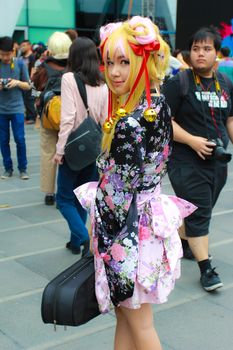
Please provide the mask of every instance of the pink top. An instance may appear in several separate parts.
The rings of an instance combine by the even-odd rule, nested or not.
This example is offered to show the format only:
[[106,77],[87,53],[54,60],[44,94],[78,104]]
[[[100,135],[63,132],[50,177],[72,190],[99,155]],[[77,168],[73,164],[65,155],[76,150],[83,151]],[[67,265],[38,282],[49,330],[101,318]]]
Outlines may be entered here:
[[[58,136],[58,141],[56,147],[56,152],[60,155],[64,155],[64,148],[68,137],[70,133],[74,130],[80,125],[87,115],[87,113],[84,105],[78,90],[77,85],[72,72],[69,72],[64,74],[62,78],[61,89],[61,119],[60,130]],[[95,87],[89,86],[91,85],[86,85],[87,97],[87,101],[89,108],[91,116],[98,122],[103,123],[107,116],[108,110],[108,92],[107,85],[103,83],[103,85]]]

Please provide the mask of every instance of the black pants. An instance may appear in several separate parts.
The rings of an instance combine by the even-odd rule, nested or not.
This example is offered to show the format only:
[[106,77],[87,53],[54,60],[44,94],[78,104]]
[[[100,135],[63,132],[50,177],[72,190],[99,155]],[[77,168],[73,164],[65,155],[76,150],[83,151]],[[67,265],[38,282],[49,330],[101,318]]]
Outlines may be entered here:
[[204,168],[191,163],[189,164],[183,164],[180,162],[172,162],[169,166],[168,174],[173,188],[177,196],[182,198],[190,202],[198,207],[196,211],[185,219],[185,232],[187,237],[195,237],[204,236],[209,233],[209,226],[213,208],[218,198],[220,193],[226,182],[227,178],[227,165],[218,162],[211,168],[206,167]]
[[26,120],[31,120],[35,121],[36,120],[37,114],[35,107],[35,97],[32,96],[31,91],[32,90],[24,90],[23,92],[24,106],[25,104],[26,114]]

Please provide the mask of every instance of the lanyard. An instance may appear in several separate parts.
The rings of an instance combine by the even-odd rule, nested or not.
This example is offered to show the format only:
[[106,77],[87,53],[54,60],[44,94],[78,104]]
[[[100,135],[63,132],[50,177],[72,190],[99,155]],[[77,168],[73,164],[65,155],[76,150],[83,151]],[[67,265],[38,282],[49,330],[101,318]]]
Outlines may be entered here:
[[[211,87],[212,81],[205,90],[204,86],[201,82],[200,77],[193,72],[195,84],[197,89],[200,94],[200,98],[205,125],[208,139],[210,139],[209,130],[207,121],[206,114],[204,106],[204,102],[202,98],[202,91],[209,91],[210,85]],[[221,117],[222,113],[221,106],[221,90],[220,85],[217,78],[216,74],[214,72],[214,80],[216,93],[219,99],[219,114],[220,124],[222,119]],[[218,126],[217,123],[214,112],[214,107],[211,106],[210,109],[210,114],[212,118],[213,122],[219,138],[222,139],[222,136]]]

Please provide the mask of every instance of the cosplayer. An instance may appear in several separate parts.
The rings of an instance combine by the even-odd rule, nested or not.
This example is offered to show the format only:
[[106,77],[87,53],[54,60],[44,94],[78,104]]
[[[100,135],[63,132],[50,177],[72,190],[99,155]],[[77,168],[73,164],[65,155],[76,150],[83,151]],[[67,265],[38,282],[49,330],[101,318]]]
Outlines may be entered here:
[[160,191],[162,179],[166,173],[166,167],[171,148],[171,120],[169,108],[159,90],[159,86],[166,70],[169,57],[169,48],[160,36],[158,29],[149,19],[136,16],[126,22],[109,24],[101,29],[101,47],[105,70],[106,80],[109,87],[109,115],[104,125],[103,152],[97,161],[100,174],[99,183],[88,183],[77,188],[75,192],[82,205],[90,210],[91,222],[92,247],[95,258],[96,280],[96,294],[101,313],[108,312],[114,305],[117,319],[115,338],[115,350],[161,350],[161,345],[153,324],[152,303],[164,303],[180,273],[180,261],[182,250],[178,230],[183,218],[196,210],[193,205],[176,197],[163,195]]

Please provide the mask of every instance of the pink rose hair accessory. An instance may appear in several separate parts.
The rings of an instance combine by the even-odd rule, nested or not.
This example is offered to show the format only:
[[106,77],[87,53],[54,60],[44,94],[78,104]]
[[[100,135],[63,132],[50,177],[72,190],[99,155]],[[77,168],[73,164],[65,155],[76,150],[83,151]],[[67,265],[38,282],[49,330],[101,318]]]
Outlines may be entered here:
[[149,18],[146,18],[138,16],[134,16],[133,18],[129,20],[129,26],[139,34],[135,36],[136,41],[137,39],[138,44],[143,45],[149,44],[155,41],[157,38],[155,30],[153,26],[153,24]]

